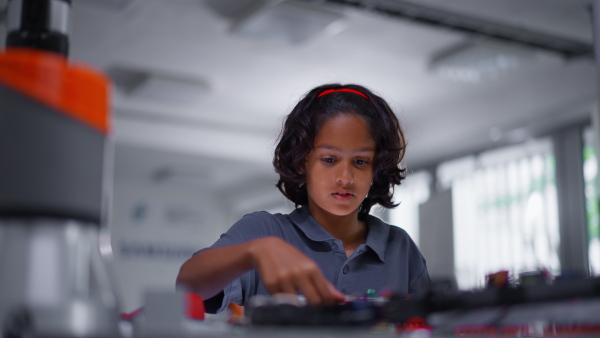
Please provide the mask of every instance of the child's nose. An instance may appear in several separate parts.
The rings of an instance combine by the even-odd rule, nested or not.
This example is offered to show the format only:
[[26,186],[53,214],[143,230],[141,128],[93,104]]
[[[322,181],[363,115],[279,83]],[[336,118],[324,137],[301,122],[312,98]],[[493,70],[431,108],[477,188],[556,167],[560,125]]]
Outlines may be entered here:
[[340,170],[337,175],[336,180],[338,183],[343,184],[350,184],[354,183],[354,177],[351,165],[346,164],[341,166]]

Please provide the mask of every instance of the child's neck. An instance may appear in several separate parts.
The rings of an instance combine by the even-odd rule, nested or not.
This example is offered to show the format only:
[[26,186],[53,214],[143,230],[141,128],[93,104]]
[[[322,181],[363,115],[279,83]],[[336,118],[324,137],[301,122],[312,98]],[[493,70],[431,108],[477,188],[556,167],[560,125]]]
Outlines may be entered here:
[[348,215],[340,216],[331,214],[315,213],[311,213],[317,222],[330,234],[334,237],[342,241],[348,258],[352,254],[359,245],[365,243],[368,231],[365,222],[358,220],[358,210]]

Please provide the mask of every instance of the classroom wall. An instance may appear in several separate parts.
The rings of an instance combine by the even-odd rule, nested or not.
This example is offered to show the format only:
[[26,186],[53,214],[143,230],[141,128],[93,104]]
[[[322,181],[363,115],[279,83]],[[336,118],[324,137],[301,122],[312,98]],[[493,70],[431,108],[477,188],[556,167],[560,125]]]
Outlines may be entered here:
[[142,306],[144,294],[147,290],[175,290],[175,280],[181,264],[197,250],[210,245],[231,225],[227,223],[227,207],[209,191],[178,188],[163,184],[148,182],[139,182],[128,180],[117,180],[114,184],[114,190],[109,228],[110,229],[113,257],[108,263],[112,271],[122,311],[129,312]]

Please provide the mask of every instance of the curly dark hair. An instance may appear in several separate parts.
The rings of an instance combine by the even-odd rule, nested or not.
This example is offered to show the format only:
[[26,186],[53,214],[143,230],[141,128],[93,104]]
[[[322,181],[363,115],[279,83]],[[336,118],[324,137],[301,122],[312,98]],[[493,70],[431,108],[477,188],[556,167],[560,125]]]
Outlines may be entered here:
[[[362,86],[354,84],[342,84],[334,83],[319,86],[311,90],[302,98],[285,119],[273,160],[274,169],[280,177],[276,185],[281,192],[298,207],[308,203],[308,199],[304,169],[308,154],[314,147],[314,140],[322,125],[330,119],[340,114],[357,114],[365,119],[369,126],[371,134],[376,144],[376,152],[374,161],[373,182],[367,196],[360,206],[359,218],[364,219],[373,205],[378,204],[386,208],[396,207],[392,199],[395,185],[399,185],[406,176],[406,169],[399,165],[405,154],[406,143],[402,128],[396,116],[384,99]],[[320,93],[330,89],[341,89],[343,88],[355,90],[364,94],[368,99],[352,92],[334,92],[318,97]]]

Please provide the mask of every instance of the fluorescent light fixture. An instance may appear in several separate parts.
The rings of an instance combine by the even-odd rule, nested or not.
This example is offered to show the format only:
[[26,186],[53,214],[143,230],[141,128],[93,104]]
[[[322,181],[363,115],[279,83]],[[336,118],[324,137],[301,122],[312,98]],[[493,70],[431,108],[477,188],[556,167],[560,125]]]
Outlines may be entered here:
[[204,0],[203,4],[220,16],[237,21],[249,15],[276,0]]
[[212,182],[206,173],[190,173],[176,172],[168,168],[163,168],[154,173],[154,178],[155,182],[163,184],[171,185],[179,187],[194,188],[206,188],[211,186]]
[[117,93],[123,96],[125,99],[159,103],[185,105],[193,105],[199,103],[209,93],[210,89],[208,82],[200,78],[162,73],[151,71],[119,66],[108,68],[107,73],[114,83]]
[[253,38],[264,39],[294,44],[299,44],[318,34],[328,30],[329,26],[343,18],[343,15],[332,11],[325,8],[305,3],[290,1],[271,1],[270,3],[249,14],[244,17],[237,20],[231,28],[234,33]]
[[437,54],[432,60],[430,64],[430,69],[435,73],[442,77],[461,82],[475,84],[495,79],[508,72],[513,71],[534,60],[535,56],[533,52],[529,52],[525,50],[510,46],[469,42],[456,45]]
[[208,85],[204,82],[191,79],[174,78],[156,75],[151,75],[129,94],[132,97],[149,100],[154,100],[184,104],[193,104],[199,102],[208,91]]
[[124,9],[131,4],[134,0],[77,0],[78,2],[82,2],[88,4],[94,5],[95,6],[102,7],[109,10],[116,11],[120,11]]

